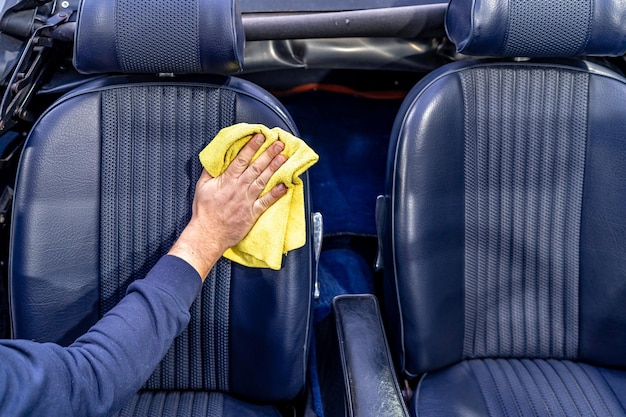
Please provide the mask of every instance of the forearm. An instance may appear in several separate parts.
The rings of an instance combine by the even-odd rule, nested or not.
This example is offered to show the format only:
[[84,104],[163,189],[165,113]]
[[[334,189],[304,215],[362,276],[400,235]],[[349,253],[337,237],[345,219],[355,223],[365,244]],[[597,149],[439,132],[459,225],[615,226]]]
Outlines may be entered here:
[[179,257],[184,260],[195,269],[203,281],[206,277],[214,265],[228,247],[220,243],[219,239],[214,238],[214,236],[203,231],[203,227],[197,227],[198,220],[192,218],[189,224],[183,231],[168,253],[168,254]]
[[0,373],[0,415],[74,415],[78,416],[107,415],[120,407],[141,387],[168,349],[175,337],[184,329],[189,319],[189,308],[201,288],[201,282],[195,269],[179,258],[170,256],[162,258],[145,279],[132,284],[126,297],[85,334],[69,347],[65,348],[52,344],[41,344],[25,341],[7,341],[0,344]]

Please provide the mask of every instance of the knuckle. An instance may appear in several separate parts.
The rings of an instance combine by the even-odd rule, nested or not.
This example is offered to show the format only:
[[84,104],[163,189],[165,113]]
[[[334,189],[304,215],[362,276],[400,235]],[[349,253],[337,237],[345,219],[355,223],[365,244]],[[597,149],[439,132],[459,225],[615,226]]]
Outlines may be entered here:
[[254,185],[260,189],[265,189],[265,188],[267,184],[267,180],[262,176],[260,176],[256,178],[254,182]]
[[238,155],[234,160],[234,164],[238,167],[245,168],[248,164],[248,162],[246,158],[240,155]]
[[260,212],[264,212],[266,210],[271,206],[271,202],[266,198],[259,198],[261,199],[257,200],[257,204],[260,210]]
[[250,172],[253,176],[257,177],[261,175],[262,171],[258,166],[253,164],[252,166],[251,164],[248,168]]

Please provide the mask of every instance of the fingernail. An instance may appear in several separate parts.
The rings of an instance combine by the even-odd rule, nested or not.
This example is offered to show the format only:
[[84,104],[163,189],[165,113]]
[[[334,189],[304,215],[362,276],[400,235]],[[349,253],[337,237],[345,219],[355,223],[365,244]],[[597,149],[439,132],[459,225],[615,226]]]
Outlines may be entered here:
[[265,137],[261,134],[256,134],[255,136],[255,140],[257,144],[263,144],[265,140]]
[[284,144],[282,142],[278,141],[272,146],[274,146],[274,150],[277,152],[281,152],[284,147]]
[[285,192],[287,189],[286,185],[281,183],[277,185],[279,193],[280,192]]
[[281,154],[280,154],[276,156],[276,161],[281,165],[287,160],[286,156]]

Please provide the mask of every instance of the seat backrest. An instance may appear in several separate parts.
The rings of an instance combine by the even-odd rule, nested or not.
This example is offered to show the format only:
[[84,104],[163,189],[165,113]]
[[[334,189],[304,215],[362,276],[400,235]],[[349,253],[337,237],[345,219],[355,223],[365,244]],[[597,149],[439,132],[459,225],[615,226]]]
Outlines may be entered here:
[[[447,65],[425,77],[409,94],[395,122],[389,156],[387,187],[385,254],[385,303],[391,341],[399,367],[409,378],[465,359],[490,357],[574,359],[607,366],[626,366],[626,181],[621,173],[626,165],[626,81],[622,74],[586,60],[564,58],[588,54],[622,55],[626,49],[626,32],[622,23],[626,7],[619,1],[479,1],[451,0],[446,17],[447,32],[461,53],[486,56],[526,58],[465,60]],[[530,57],[551,57],[555,59],[526,59]]]
[[[280,127],[297,135],[295,124],[279,102],[262,89],[244,80],[218,75],[240,69],[243,52],[243,32],[236,2],[201,0],[182,2],[167,0],[143,2],[120,0],[85,0],[80,8],[75,43],[75,65],[81,72],[147,73],[104,77],[76,88],[54,103],[35,124],[25,145],[16,183],[10,273],[14,337],[69,344],[123,297],[127,285],[143,276],[170,247],[190,217],[195,184],[201,170],[197,154],[223,128],[242,121]],[[145,386],[154,389],[222,391],[251,400],[268,403],[293,399],[304,387],[309,343],[313,264],[310,244],[286,255],[281,270],[252,269],[221,259],[212,271],[192,309],[192,320]],[[306,210],[308,216],[308,184],[304,174]],[[175,76],[180,73],[199,73],[204,75]]]

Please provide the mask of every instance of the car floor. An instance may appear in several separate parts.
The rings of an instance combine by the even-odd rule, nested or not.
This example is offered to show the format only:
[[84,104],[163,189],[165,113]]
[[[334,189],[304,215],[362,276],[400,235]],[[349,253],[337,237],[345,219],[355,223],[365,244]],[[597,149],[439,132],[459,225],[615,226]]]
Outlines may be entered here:
[[320,262],[320,297],[318,301],[316,314],[321,318],[328,313],[331,300],[337,294],[374,292],[373,265],[377,242],[376,238],[375,205],[377,196],[384,193],[387,152],[390,133],[400,100],[368,99],[351,95],[317,91],[304,93],[280,98],[294,119],[301,136],[320,156],[319,162],[309,170],[312,210],[322,214],[324,223],[324,237]]

